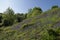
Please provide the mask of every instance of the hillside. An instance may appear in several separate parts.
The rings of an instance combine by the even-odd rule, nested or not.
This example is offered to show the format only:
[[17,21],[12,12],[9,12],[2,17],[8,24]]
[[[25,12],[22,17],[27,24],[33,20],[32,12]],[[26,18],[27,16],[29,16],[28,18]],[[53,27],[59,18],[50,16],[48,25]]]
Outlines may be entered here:
[[60,40],[60,8],[55,8],[57,9],[52,9],[42,13],[42,14],[36,16],[26,19],[21,22],[17,24],[12,26],[13,27],[9,27],[3,28],[4,27],[0,28],[0,40]]

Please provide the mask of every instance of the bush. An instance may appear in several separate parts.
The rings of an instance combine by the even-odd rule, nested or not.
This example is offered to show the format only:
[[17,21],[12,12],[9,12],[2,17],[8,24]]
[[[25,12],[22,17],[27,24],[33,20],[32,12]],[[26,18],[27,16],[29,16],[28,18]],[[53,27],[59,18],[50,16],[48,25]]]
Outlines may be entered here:
[[58,35],[59,36],[58,32],[55,31],[57,30],[49,29],[48,32],[50,37],[54,39],[55,40],[57,40]]
[[2,23],[2,15],[0,15],[0,23]]
[[39,7],[34,7],[34,8],[29,10],[28,13],[27,17],[30,18],[28,17],[33,17],[41,14],[42,13],[42,9]]
[[17,17],[17,22],[21,22],[23,19],[21,17]]
[[17,22],[20,22],[24,20],[25,18],[26,20],[26,15],[28,14],[22,14],[19,13],[15,14],[15,15]]
[[53,8],[52,9],[58,8],[58,6],[56,5],[51,7]]
[[4,12],[3,21],[3,25],[5,26],[9,26],[13,24],[15,20],[14,11],[10,8],[9,8]]
[[3,25],[5,26],[9,26],[13,24],[14,23],[10,20],[4,20]]

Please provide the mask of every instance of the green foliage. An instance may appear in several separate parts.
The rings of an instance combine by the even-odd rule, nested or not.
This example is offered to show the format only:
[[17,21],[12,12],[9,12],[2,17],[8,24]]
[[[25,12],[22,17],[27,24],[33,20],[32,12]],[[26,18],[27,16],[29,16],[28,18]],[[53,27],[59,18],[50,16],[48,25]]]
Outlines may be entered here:
[[[12,14],[13,17],[10,16],[11,14],[10,15],[8,13],[3,15],[4,18],[3,19],[4,19],[4,22],[3,23],[7,25],[9,24],[10,25],[10,23],[12,23],[13,21],[18,20],[18,22],[20,22],[19,24],[16,25],[10,26],[9,27],[2,27],[0,28],[0,40],[60,40],[60,8],[52,9],[42,13],[42,14],[40,14],[40,9],[39,8],[33,8],[33,10],[32,10],[33,12],[32,12],[34,16],[28,19],[25,19],[26,17],[25,17],[25,14],[16,14],[14,15],[14,14]],[[10,21],[11,19],[15,18],[15,20],[12,21]],[[35,11],[36,13],[39,13],[38,15],[35,15]],[[22,22],[20,22],[21,20]],[[27,14],[27,15],[29,15]],[[32,14],[31,15],[32,16]],[[33,10],[34,10],[34,11]],[[37,12],[36,11],[37,11]],[[40,14],[40,15],[39,14]],[[11,17],[11,18],[10,18]],[[24,19],[25,19],[25,20]],[[22,21],[23,20],[23,21]],[[5,22],[5,23],[4,23]]]
[[2,14],[0,12],[0,23],[2,23]]
[[32,24],[25,24],[21,27],[24,29],[28,29],[30,25],[31,26],[34,24],[30,23]]
[[[22,14],[19,13],[15,14],[13,10],[10,8],[9,8],[3,13],[4,14],[0,13],[0,23],[2,23],[2,25],[0,25],[1,26],[10,26],[14,24],[15,23],[21,22],[22,21],[27,18],[27,14],[20,13]],[[3,18],[3,19],[2,20],[2,18]]]
[[27,17],[30,18],[28,17],[33,17],[41,14],[42,13],[42,9],[38,7],[34,7],[33,9],[29,9]]
[[4,12],[3,21],[4,19],[3,24],[5,26],[12,25],[13,24],[15,19],[14,16],[14,11],[11,9],[9,8]]
[[9,26],[13,24],[13,21],[5,19],[3,23],[4,26]]
[[16,21],[19,22],[24,21],[22,20],[26,19],[26,16],[28,15],[21,13],[22,14],[18,13],[16,15],[15,13],[16,19]]
[[28,11],[27,18],[30,18],[32,14],[32,9],[29,9]]
[[51,7],[53,8],[52,9],[58,8],[58,6],[56,5]]

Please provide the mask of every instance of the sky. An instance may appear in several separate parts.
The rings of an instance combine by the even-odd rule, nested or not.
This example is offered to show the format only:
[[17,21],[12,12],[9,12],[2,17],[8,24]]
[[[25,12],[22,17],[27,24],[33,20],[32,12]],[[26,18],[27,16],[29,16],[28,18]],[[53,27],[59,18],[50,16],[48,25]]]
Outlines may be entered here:
[[8,7],[9,7],[13,9],[15,13],[24,13],[28,12],[28,9],[35,7],[39,7],[44,11],[48,10],[49,9],[54,5],[56,5],[60,6],[60,0],[0,0],[0,14],[2,12],[3,14],[4,10],[5,12]]

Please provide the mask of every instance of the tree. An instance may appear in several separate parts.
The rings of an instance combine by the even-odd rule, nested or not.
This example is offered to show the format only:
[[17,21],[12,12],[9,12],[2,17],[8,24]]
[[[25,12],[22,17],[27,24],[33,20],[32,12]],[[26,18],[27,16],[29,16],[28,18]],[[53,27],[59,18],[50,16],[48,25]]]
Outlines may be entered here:
[[2,27],[2,19],[3,21],[2,13],[0,13],[0,27]]
[[4,20],[3,25],[8,26],[8,25],[12,25],[14,22],[14,11],[10,8],[8,8],[4,13]]
[[52,9],[59,8],[57,7],[59,6],[56,5],[52,6]]
[[25,14],[21,13],[17,13],[15,14],[17,22],[20,22],[24,20],[26,16]]
[[26,20],[27,17],[27,13],[24,14]]
[[28,13],[27,17],[33,17],[41,14],[42,13],[42,9],[39,7],[34,7],[34,8],[29,10]]
[[42,9],[39,7],[34,7],[32,11],[32,16],[40,15],[42,13]]
[[28,9],[27,18],[30,18],[32,14],[32,9]]
[[2,13],[0,13],[0,23],[2,23]]

